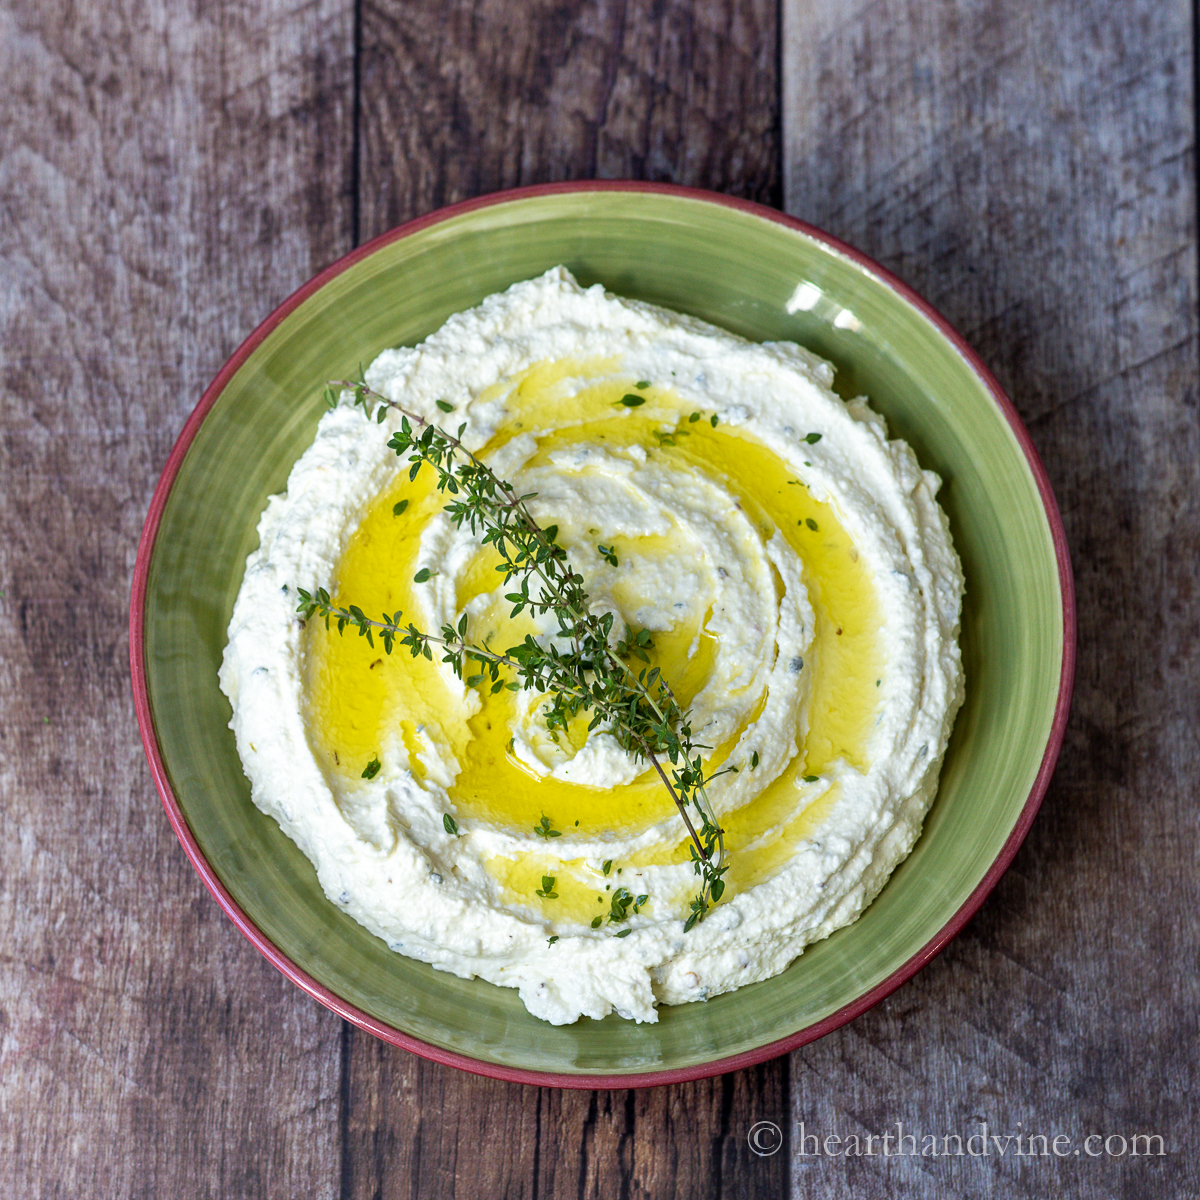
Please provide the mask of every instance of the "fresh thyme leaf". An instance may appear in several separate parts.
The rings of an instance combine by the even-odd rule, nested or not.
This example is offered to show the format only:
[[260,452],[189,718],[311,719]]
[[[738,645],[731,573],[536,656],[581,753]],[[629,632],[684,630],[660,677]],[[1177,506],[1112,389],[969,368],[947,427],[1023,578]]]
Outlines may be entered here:
[[645,403],[645,398],[632,393],[626,393],[618,403],[629,408],[640,406]]
[[551,935],[548,939],[548,945],[552,946],[554,944],[559,940],[560,940],[559,935]]
[[803,782],[808,783],[813,783],[819,781],[819,776],[813,775],[807,775],[803,777]]
[[409,503],[407,498],[396,503],[393,507],[393,516],[399,516],[404,513]]
[[760,761],[758,751],[752,751],[750,763],[752,769],[756,769]]
[[379,773],[382,764],[376,754],[362,772],[361,777],[369,780],[374,778]]
[[716,428],[719,422],[718,415],[715,413],[710,416],[710,423],[713,428]]
[[591,928],[595,929],[599,928],[602,923],[603,918],[600,916],[596,916],[591,922]]
[[819,527],[817,522],[813,518],[809,517],[805,521],[806,526],[813,531],[818,531]]
[[805,436],[804,441],[808,444],[813,445],[819,442],[822,438],[822,434],[818,432],[811,432]]
[[634,387],[640,390],[645,390],[651,386],[651,382],[648,380],[642,380],[635,383]]
[[436,406],[443,412],[448,413],[454,411],[454,406],[444,400],[440,399],[436,401]]
[[597,550],[603,559],[608,562],[611,566],[618,567],[618,559],[613,546],[606,546],[601,544],[597,544]]
[[558,898],[558,893],[553,890],[556,883],[556,877],[552,876],[542,875],[542,888],[536,890],[536,894],[540,897],[547,899],[551,899]]
[[626,928],[619,931],[614,935],[619,938],[629,936],[633,932],[631,928]]
[[560,837],[562,836],[561,831],[552,829],[550,819],[543,813],[540,822],[533,827],[535,834],[546,839]]
[[431,578],[433,573],[430,568],[421,568],[413,577],[413,581],[417,583],[422,583],[427,581]]
[[635,898],[628,888],[620,887],[612,894],[608,919],[610,923],[619,923],[628,919],[630,907],[637,911]]
[[448,813],[443,815],[443,824],[447,833],[456,837],[460,836],[459,828],[455,819]]
[[689,423],[695,423],[699,421],[702,414],[698,411],[693,411],[688,418]]
[[611,869],[613,860],[609,859],[610,860],[605,860],[602,866],[602,875],[607,876]]

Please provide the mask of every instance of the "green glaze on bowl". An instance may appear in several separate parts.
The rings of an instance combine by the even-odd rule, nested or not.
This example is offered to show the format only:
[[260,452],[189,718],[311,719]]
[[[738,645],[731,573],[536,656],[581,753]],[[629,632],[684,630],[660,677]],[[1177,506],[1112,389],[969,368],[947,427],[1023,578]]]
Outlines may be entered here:
[[[939,317],[879,267],[816,231],[766,209],[684,189],[594,184],[533,189],[473,201],[403,227],[340,261],[274,313],[221,372],[183,432],[156,495],[139,552],[131,617],[131,653],[140,724],[164,804],[195,865],[231,916],[272,961],[319,999],[374,1033],[431,1057],[500,1077],[578,1086],[620,1086],[693,1077],[759,1061],[819,1035],[875,1002],[935,954],[973,912],[1016,851],[1048,783],[1067,714],[1074,648],[1072,583],[1054,500],[1027,436],[993,380]],[[528,1015],[515,991],[453,977],[396,954],[326,900],[307,859],[250,800],[216,678],[228,621],[261,512],[314,434],[325,379],[347,376],[386,347],[419,342],[452,314],[561,262],[582,281],[698,316],[752,339],[794,339],[835,363],[842,396],[864,394],[944,481],[941,495],[968,581],[962,634],[967,686],[936,800],[917,846],[859,921],[806,950],[781,976],[699,1004],[662,1008],[655,1026],[611,1018],[554,1028]]]

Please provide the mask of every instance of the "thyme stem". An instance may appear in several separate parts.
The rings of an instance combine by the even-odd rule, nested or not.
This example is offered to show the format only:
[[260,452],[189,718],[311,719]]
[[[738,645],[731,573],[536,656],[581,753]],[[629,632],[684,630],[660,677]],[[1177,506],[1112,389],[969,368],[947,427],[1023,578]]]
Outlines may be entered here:
[[[325,400],[332,409],[338,403],[336,388],[353,393],[354,403],[381,422],[389,409],[401,414],[400,428],[387,443],[399,457],[407,456],[412,481],[426,464],[437,472],[437,490],[452,497],[443,509],[458,528],[465,525],[499,553],[505,585],[518,578],[519,590],[505,594],[515,616],[528,608],[533,615],[552,613],[571,652],[540,644],[530,633],[522,643],[501,653],[467,641],[468,615],[434,635],[402,621],[402,611],[371,619],[356,605],[337,606],[323,587],[311,593],[299,588],[298,614],[335,623],[340,634],[350,625],[372,645],[377,634],[389,655],[396,642],[432,661],[434,645],[445,651],[442,658],[469,687],[489,683],[491,692],[532,687],[550,697],[545,709],[546,728],[566,731],[569,721],[583,710],[592,712],[588,732],[605,723],[622,748],[651,765],[675,803],[687,831],[694,870],[702,881],[684,930],[698,923],[724,892],[725,845],[707,794],[707,783],[733,766],[705,776],[701,757],[691,736],[690,713],[682,709],[659,668],[649,666],[650,634],[625,628],[625,638],[613,637],[614,614],[592,614],[582,577],[569,564],[554,525],[542,527],[526,505],[536,494],[521,495],[462,442],[466,422],[452,435],[420,414],[370,389],[361,378],[357,381],[334,380],[325,389]],[[699,831],[687,810],[691,806],[700,814]],[[465,676],[464,666],[472,662],[481,670]],[[637,669],[629,664],[632,657],[648,665]],[[438,401],[439,409],[453,411],[448,402]],[[417,582],[428,577],[428,569],[417,574]],[[501,677],[501,669],[512,672],[512,680]]]

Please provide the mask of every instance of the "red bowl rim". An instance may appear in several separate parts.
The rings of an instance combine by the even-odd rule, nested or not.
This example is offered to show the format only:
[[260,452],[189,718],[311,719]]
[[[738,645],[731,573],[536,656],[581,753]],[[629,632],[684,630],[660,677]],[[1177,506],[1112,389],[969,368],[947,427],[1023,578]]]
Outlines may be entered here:
[[[962,930],[1007,869],[1026,836],[1048,788],[1065,733],[1073,687],[1076,649],[1076,607],[1068,544],[1048,475],[1017,411],[984,363],[943,316],[906,284],[864,254],[810,224],[760,204],[696,188],[634,181],[581,181],[523,187],[466,200],[409,221],[347,253],[292,294],[251,333],[209,385],[179,435],[156,487],[139,543],[132,582],[129,644],[134,702],[143,745],[167,816],[191,863],[222,909],[256,948],[289,979],[339,1016],[381,1039],[433,1061],[491,1078],[533,1085],[586,1089],[628,1088],[685,1082],[750,1067],[805,1045],[843,1025],[883,1000],[936,956]],[[926,317],[951,343],[986,388],[1013,430],[1038,488],[1053,538],[1063,609],[1063,653],[1056,711],[1040,767],[1026,802],[998,856],[974,890],[942,928],[911,958],[864,994],[819,1021],[778,1040],[732,1056],[685,1067],[626,1074],[570,1074],[526,1069],[488,1062],[424,1042],[381,1021],[332,993],[283,954],[247,915],[217,877],[193,835],[172,788],[153,725],[145,664],[145,611],[149,564],[168,495],[194,438],[222,391],[256,348],[293,311],[328,282],[379,249],[426,228],[481,208],[544,195],[619,192],[666,195],[717,204],[779,224],[816,240],[862,267]]]

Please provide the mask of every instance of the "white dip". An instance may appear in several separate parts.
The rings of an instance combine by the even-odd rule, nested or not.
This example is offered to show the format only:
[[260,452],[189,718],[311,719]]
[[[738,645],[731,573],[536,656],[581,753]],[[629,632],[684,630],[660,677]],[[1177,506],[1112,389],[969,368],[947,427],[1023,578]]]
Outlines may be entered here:
[[[731,863],[724,898],[688,933],[683,924],[697,886],[680,817],[663,787],[601,730],[553,740],[542,721],[538,695],[466,688],[447,668],[296,617],[297,589],[322,587],[373,616],[396,612],[432,633],[467,616],[469,638],[502,649],[550,627],[510,617],[495,557],[447,520],[427,466],[414,482],[387,442],[400,420],[393,411],[380,426],[347,396],[321,420],[316,439],[264,513],[235,608],[220,678],[254,799],[312,859],[327,897],[397,951],[455,973],[517,988],[530,1012],[555,1024],[611,1013],[654,1022],[658,1005],[703,999],[779,973],[809,944],[857,918],[914,843],[929,805],[963,685],[957,639],[963,579],[935,493],[939,484],[861,399],[845,403],[831,390],[832,368],[792,343],[752,344],[690,318],[579,286],[559,268],[453,317],[420,347],[383,352],[365,374],[370,387],[463,437],[524,494],[541,523],[554,525],[596,608],[653,635],[656,660],[690,712],[694,740],[711,748],[708,766],[737,766],[710,785]],[[621,887],[644,903],[613,911]]]

